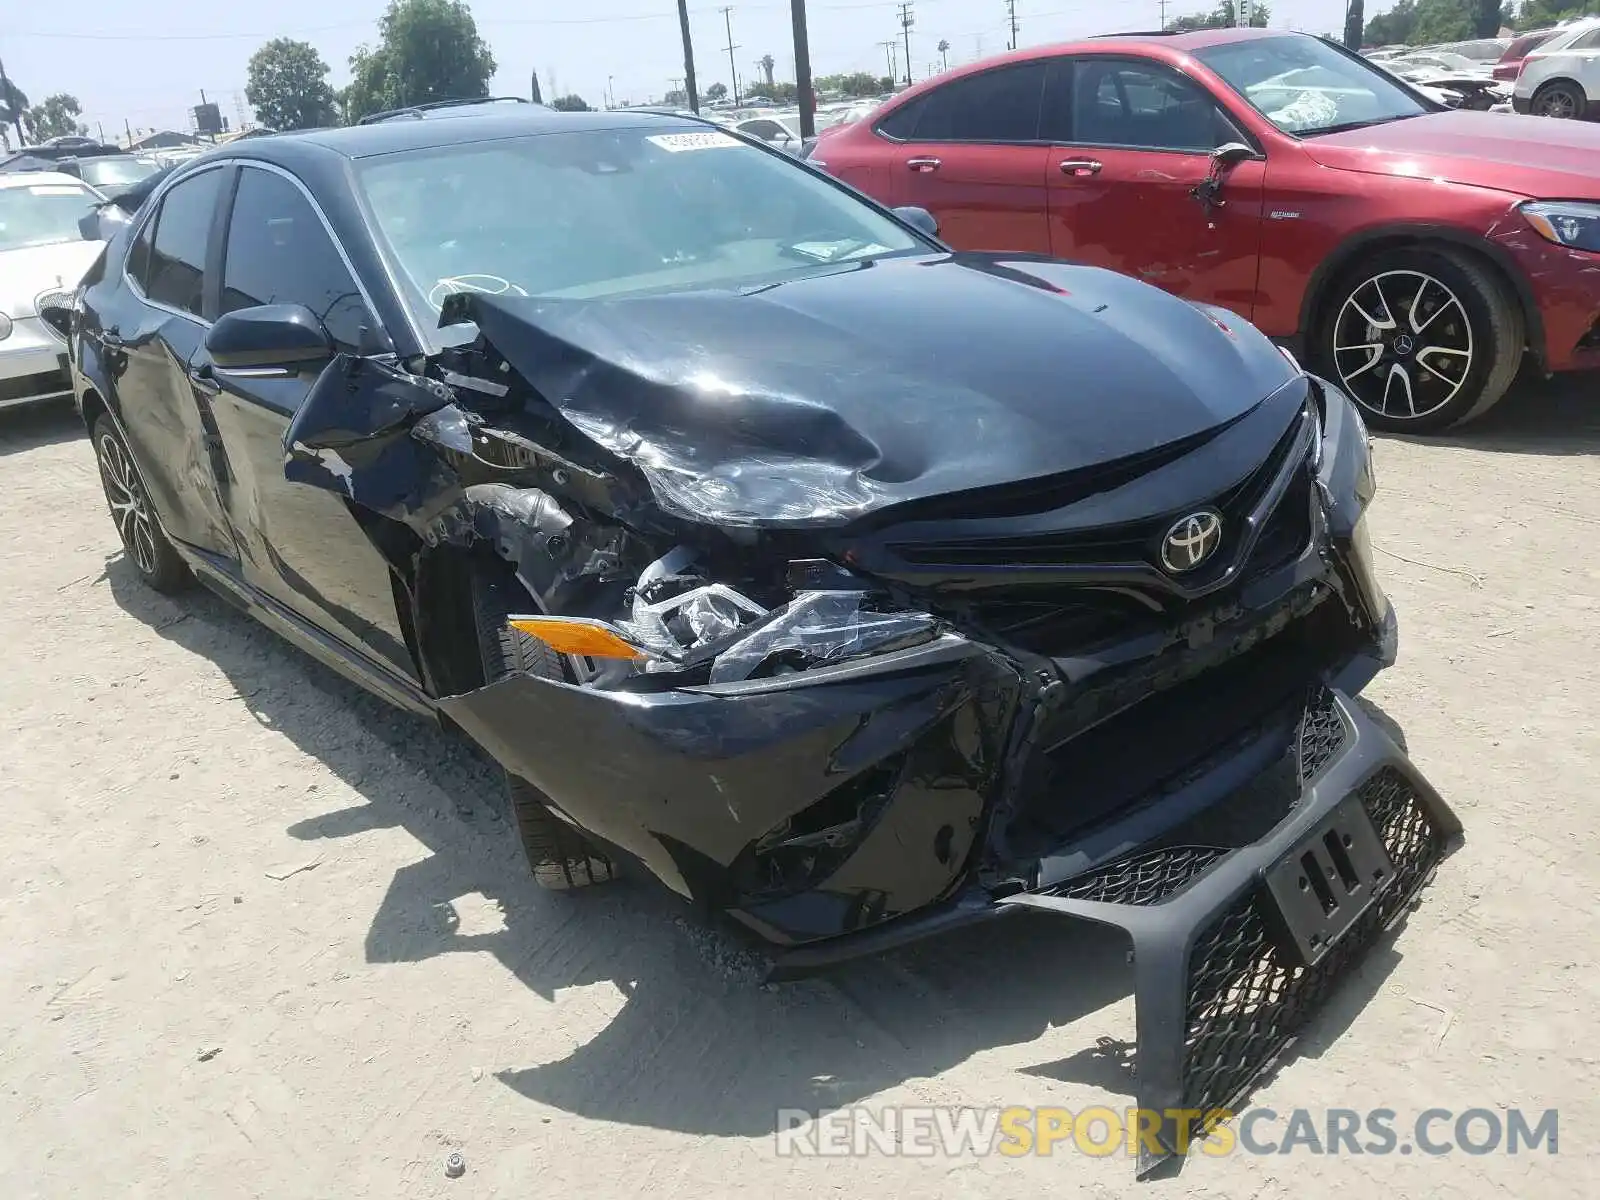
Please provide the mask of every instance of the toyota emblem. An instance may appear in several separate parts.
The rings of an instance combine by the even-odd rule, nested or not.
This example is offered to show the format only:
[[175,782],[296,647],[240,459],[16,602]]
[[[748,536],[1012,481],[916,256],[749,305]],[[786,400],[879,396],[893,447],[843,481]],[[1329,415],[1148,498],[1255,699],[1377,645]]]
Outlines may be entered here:
[[1174,575],[1194,570],[1212,557],[1220,545],[1222,536],[1222,518],[1215,510],[1201,510],[1181,517],[1169,528],[1162,542],[1160,551],[1162,565]]

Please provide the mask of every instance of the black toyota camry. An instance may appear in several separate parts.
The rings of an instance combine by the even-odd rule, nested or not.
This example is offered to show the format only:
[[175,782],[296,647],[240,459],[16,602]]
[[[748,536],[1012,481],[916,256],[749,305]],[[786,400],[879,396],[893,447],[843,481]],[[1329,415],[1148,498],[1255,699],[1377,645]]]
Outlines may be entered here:
[[540,881],[569,888],[637,869],[769,943],[780,971],[796,971],[1029,909],[1122,927],[1135,944],[1140,1104],[1170,1113],[1142,1154],[1146,1167],[1177,1147],[1190,1116],[1233,1103],[1420,887],[1460,832],[1453,814],[1354,695],[1395,656],[1396,620],[1374,574],[1364,519],[1375,488],[1367,434],[1351,403],[1239,319],[1109,272],[1040,258],[951,254],[921,211],[888,212],[791,157],[682,116],[496,108],[240,142],[177,169],[114,238],[73,302],[71,343],[77,393],[128,561],[151,587],[170,592],[198,579],[388,701],[459,727],[505,767],[518,828]]

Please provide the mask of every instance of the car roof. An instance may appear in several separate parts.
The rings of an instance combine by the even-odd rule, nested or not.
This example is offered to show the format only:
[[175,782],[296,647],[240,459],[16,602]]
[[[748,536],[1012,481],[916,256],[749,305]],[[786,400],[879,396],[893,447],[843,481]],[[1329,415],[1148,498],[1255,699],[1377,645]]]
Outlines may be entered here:
[[466,115],[456,112],[447,120],[388,119],[370,124],[281,134],[220,147],[218,156],[259,159],[288,167],[313,156],[336,155],[351,159],[479,141],[587,130],[694,128],[706,123],[690,116],[623,109],[595,112],[562,112],[529,104],[497,106],[496,110]]
[[77,177],[62,172],[52,171],[28,171],[14,173],[0,174],[0,189],[51,185],[70,186],[93,193],[94,189]]

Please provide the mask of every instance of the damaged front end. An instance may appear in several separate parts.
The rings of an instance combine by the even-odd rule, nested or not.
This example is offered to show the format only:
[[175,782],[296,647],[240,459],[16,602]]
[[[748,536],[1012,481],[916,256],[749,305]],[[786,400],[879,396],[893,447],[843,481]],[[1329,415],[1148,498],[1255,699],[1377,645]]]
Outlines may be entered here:
[[[334,401],[306,405],[289,436],[290,470],[409,526],[423,547],[489,547],[514,570],[529,603],[507,623],[561,657],[561,678],[522,673],[438,698],[438,708],[581,830],[633,857],[681,895],[728,915],[777,949],[780,971],[802,971],[1027,908],[1120,927],[1135,946],[1139,1106],[1169,1114],[1141,1157],[1141,1173],[1181,1149],[1268,1068],[1355,959],[1402,911],[1461,832],[1456,818],[1354,695],[1395,656],[1396,619],[1374,575],[1363,519],[1374,489],[1367,435],[1351,403],[1329,384],[1295,373],[1258,404],[1171,443],[1009,483],[973,478],[965,488],[893,454],[805,403],[729,409],[708,454],[668,388],[634,372],[641,416],[617,411],[620,352],[596,356],[477,297],[447,301],[444,320],[473,318],[481,336],[409,372],[364,361],[340,378],[353,404],[395,392],[392,420],[339,419]],[[1201,562],[1175,570],[1162,548],[1186,513],[1221,531]],[[823,470],[796,467],[803,445],[832,447]]]

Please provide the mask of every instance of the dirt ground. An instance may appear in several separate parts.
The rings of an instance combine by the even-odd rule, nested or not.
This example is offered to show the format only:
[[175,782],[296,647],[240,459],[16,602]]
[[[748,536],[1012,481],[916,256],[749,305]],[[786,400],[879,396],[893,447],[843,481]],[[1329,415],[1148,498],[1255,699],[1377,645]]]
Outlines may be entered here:
[[[793,984],[762,986],[739,946],[688,921],[674,900],[640,884],[575,898],[537,891],[495,806],[495,775],[475,753],[423,722],[388,710],[203,592],[172,601],[141,589],[106,517],[89,448],[68,412],[0,413],[0,797],[0,1178],[5,1196],[474,1196],[953,1196],[1330,1197],[1358,1184],[1416,1197],[1593,1196],[1597,1073],[1599,836],[1600,558],[1600,381],[1533,389],[1457,440],[1380,443],[1375,529],[1384,577],[1402,616],[1402,659],[1368,693],[1405,728],[1414,758],[1463,816],[1469,837],[1398,933],[1380,945],[1254,1102],[1272,1107],[1560,1109],[1559,1155],[1195,1158],[1177,1179],[1135,1185],[1127,1157],[780,1159],[771,1136],[776,1110],[849,1104],[1128,1105],[1129,1079],[1099,1040],[1132,1037],[1131,981],[1121,940],[1039,916]],[[444,1177],[450,1150],[467,1160],[463,1178]]]

